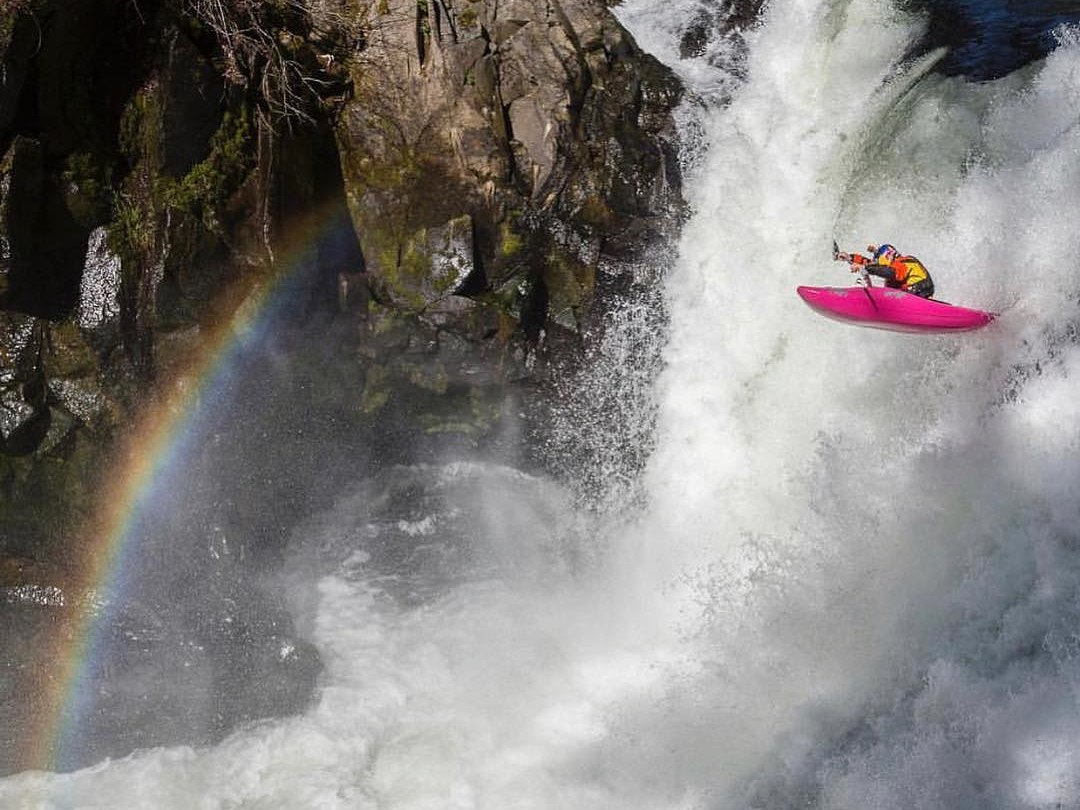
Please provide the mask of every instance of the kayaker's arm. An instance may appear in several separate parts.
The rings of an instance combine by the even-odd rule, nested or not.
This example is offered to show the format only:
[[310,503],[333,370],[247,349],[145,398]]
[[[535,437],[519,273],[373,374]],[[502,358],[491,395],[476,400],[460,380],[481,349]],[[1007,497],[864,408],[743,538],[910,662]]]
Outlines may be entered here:
[[850,254],[840,253],[836,258],[850,262],[853,273],[863,269],[869,274],[890,281],[897,281],[899,276],[892,263],[888,264],[881,264],[874,259],[860,254]]
[[861,263],[866,272],[870,274],[888,281],[897,281],[897,273],[891,265],[882,265],[868,260],[867,262]]

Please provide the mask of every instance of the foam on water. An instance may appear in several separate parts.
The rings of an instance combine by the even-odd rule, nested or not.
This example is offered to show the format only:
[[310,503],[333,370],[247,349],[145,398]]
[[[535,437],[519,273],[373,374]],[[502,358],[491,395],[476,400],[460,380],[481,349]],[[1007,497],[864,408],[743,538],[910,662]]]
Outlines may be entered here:
[[[502,468],[468,464],[413,471],[436,496],[421,510],[380,523],[371,489],[361,488],[301,528],[292,588],[299,617],[328,665],[318,700],[304,717],[252,727],[211,748],[147,751],[69,775],[23,774],[0,781],[4,807],[497,808],[1048,808],[1080,805],[1080,542],[1080,371],[1076,207],[1080,199],[1080,44],[1068,30],[1048,59],[1006,79],[977,85],[924,72],[933,59],[901,63],[923,23],[878,0],[777,0],[750,37],[744,84],[705,120],[707,151],[688,183],[694,212],[666,289],[671,328],[657,395],[656,449],[642,480],[646,505],[631,529],[608,508],[591,524],[558,486]],[[970,335],[934,337],[885,334],[838,325],[812,314],[793,293],[797,283],[846,283],[846,269],[829,261],[832,237],[850,250],[887,239],[931,266],[941,298],[1003,313],[992,327]],[[619,11],[633,26],[670,43],[685,7],[635,0]]]
[[[927,63],[896,63],[919,26],[881,3],[774,3],[752,44],[747,86],[709,123],[710,152],[694,190],[697,215],[683,237],[681,271],[670,281],[671,341],[661,391],[661,432],[647,488],[653,495],[653,568],[682,583],[671,591],[687,630],[694,633],[705,672],[680,699],[701,724],[697,784],[709,785],[718,806],[961,807],[1069,806],[1078,800],[1074,752],[1063,741],[1077,719],[1067,639],[1076,616],[1075,499],[1066,494],[1076,481],[1075,331],[1078,235],[1068,224],[1076,195],[1080,135],[1073,104],[1080,62],[1070,34],[1046,63],[1008,80],[982,86],[922,73]],[[848,249],[887,240],[921,256],[933,269],[944,298],[1004,312],[995,328],[966,338],[911,338],[850,329],[810,316],[791,293],[798,282],[843,284],[842,268],[829,262],[827,242],[834,233]],[[1049,722],[1009,723],[1033,709]],[[1042,743],[1052,765],[1033,769]]]

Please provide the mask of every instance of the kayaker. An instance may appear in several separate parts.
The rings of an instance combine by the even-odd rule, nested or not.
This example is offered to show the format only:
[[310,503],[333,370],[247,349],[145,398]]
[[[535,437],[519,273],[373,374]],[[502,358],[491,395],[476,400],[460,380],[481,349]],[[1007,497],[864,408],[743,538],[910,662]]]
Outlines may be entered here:
[[934,293],[934,284],[926,267],[915,256],[901,255],[893,245],[886,244],[879,246],[869,245],[867,249],[870,253],[869,257],[858,253],[852,254],[837,251],[835,259],[850,263],[853,273],[863,269],[870,274],[884,279],[887,287],[898,289],[926,298],[931,298]]

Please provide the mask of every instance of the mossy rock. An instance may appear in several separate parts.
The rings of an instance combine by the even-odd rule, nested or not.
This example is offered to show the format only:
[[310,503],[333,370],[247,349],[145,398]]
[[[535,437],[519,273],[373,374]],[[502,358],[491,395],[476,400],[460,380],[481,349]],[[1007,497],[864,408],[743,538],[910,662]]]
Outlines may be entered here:
[[555,249],[550,252],[546,258],[542,277],[548,292],[548,317],[563,327],[573,330],[580,330],[582,315],[591,305],[596,285],[596,266],[592,263],[585,262],[565,250]]
[[383,366],[372,364],[367,369],[359,403],[359,408],[362,413],[368,415],[377,413],[383,409],[390,400],[391,392],[387,371]]
[[410,363],[406,362],[401,364],[397,371],[402,376],[414,387],[439,395],[445,394],[448,389],[448,376],[445,367],[437,361],[429,364]]
[[0,454],[0,523],[5,530],[0,538],[0,550],[19,551],[32,554],[51,544],[63,544],[74,530],[87,522],[95,507],[103,463],[104,444],[101,436],[91,437],[85,431],[75,430],[70,432],[62,448],[55,446],[46,452],[32,456],[11,457]]
[[96,374],[99,367],[98,357],[90,345],[81,329],[71,320],[58,323],[48,323],[45,327],[42,351],[42,362],[45,372],[50,378],[61,377],[84,377]]
[[255,163],[253,129],[247,112],[225,112],[218,128],[210,139],[210,151],[206,158],[193,166],[187,173],[177,179],[164,175],[158,178],[155,194],[164,205],[181,210],[201,219],[212,230],[216,230],[221,218],[221,214],[230,196],[236,191],[253,168]]
[[80,227],[90,230],[108,221],[111,211],[113,176],[113,167],[110,160],[90,151],[78,151],[67,156],[62,174],[64,200],[69,211]]
[[32,316],[11,312],[0,311],[0,367],[10,377],[13,372],[15,378],[24,377],[37,366],[37,357],[41,350],[41,322]]
[[367,243],[375,251],[370,266],[376,291],[383,299],[404,310],[418,312],[458,291],[475,270],[473,259],[473,224],[470,215],[463,215],[436,226],[419,228],[403,235],[384,229],[368,234]]

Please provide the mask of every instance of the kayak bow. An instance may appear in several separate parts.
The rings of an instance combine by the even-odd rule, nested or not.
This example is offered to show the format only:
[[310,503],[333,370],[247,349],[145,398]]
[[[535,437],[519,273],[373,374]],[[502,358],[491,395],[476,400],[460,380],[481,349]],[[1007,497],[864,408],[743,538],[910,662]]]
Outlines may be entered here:
[[813,310],[826,317],[843,322],[866,327],[909,333],[941,333],[975,330],[988,324],[995,318],[993,314],[920,297],[897,289],[878,287],[820,287],[800,286],[796,289],[799,295]]

